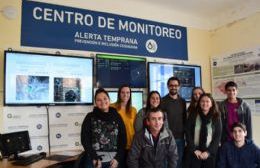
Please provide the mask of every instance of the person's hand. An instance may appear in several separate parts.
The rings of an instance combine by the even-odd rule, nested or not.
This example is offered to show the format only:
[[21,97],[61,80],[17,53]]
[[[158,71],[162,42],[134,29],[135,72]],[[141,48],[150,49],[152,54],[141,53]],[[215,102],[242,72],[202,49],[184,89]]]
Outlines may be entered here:
[[209,156],[209,154],[206,150],[204,153],[203,151],[200,155],[200,157],[202,160],[206,160]]
[[102,164],[100,160],[93,160],[93,164],[94,168],[101,168],[102,166]]
[[201,159],[200,156],[202,152],[199,150],[195,150],[194,153],[196,155],[197,159]]
[[110,168],[117,168],[118,166],[118,161],[116,159],[112,159],[110,163]]

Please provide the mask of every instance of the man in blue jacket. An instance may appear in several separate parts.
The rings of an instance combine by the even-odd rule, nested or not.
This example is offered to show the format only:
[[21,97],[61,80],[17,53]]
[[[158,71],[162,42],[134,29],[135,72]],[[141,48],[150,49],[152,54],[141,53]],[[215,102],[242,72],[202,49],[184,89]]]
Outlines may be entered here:
[[222,147],[219,155],[218,168],[260,168],[260,150],[252,141],[245,138],[247,134],[246,128],[244,124],[237,122],[232,125],[232,133],[233,141],[229,141],[225,143]]

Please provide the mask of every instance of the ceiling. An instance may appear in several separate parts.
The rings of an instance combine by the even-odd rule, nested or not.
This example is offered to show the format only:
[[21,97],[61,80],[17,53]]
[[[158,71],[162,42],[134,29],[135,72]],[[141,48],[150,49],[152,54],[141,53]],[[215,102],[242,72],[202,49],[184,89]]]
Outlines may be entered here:
[[260,0],[128,0],[130,1],[143,2],[163,7],[163,8],[184,13],[191,16],[198,18],[203,19],[208,22],[210,22],[208,25],[208,29],[213,29],[246,17],[255,13],[260,12]]

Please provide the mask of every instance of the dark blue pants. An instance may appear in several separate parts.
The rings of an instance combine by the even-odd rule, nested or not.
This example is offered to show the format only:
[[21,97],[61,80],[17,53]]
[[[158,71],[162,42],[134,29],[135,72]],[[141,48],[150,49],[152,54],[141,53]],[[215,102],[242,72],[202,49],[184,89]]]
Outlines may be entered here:
[[[94,164],[93,166],[93,161],[88,157],[86,157],[85,164],[85,166],[83,167],[88,168],[95,168]],[[110,162],[106,162],[102,163],[102,168],[109,168],[110,166]]]
[[177,168],[182,168],[182,163],[184,151],[185,143],[184,139],[175,139],[177,147],[178,155],[179,158],[177,162]]

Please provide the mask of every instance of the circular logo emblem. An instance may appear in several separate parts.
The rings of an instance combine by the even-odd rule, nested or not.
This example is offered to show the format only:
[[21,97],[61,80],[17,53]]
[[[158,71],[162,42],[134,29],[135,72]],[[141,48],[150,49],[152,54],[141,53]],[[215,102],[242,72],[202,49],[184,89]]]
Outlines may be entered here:
[[56,114],[56,118],[60,118],[61,117],[61,113],[57,112]]
[[148,52],[153,53],[155,53],[156,52],[158,47],[156,41],[152,39],[148,39],[150,40],[147,40],[146,44],[146,48]]
[[37,124],[36,128],[37,126],[37,129],[41,129],[42,128],[42,124]]
[[38,151],[40,151],[44,148],[40,145],[38,145],[37,148]]
[[12,114],[8,113],[10,114],[7,114],[7,118],[12,118]]
[[79,126],[79,123],[77,122],[75,122],[75,126]]
[[75,146],[79,146],[79,142],[75,142]]
[[57,140],[58,139],[61,138],[61,134],[59,133],[57,134],[56,135]]

